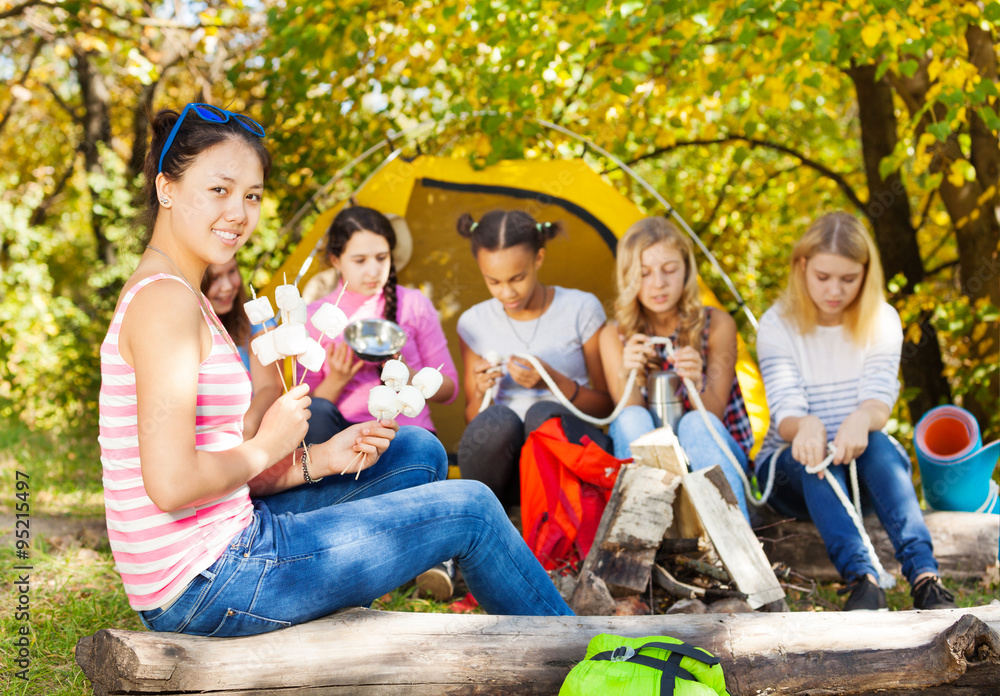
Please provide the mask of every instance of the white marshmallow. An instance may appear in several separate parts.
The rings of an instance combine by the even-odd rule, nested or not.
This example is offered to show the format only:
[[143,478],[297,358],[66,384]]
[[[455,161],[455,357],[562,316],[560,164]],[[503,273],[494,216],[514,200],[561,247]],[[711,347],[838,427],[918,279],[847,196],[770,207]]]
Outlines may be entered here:
[[398,415],[399,411],[396,405],[397,394],[392,388],[385,385],[378,385],[370,390],[368,402],[369,411],[372,416],[379,420],[389,420],[393,419]]
[[304,301],[300,301],[299,305],[287,311],[286,318],[287,323],[292,324],[305,324],[308,318],[307,309],[307,305]]
[[274,342],[274,331],[260,335],[251,342],[251,349],[262,365],[269,365],[282,357],[280,353],[275,349]]
[[338,337],[348,323],[348,317],[340,308],[330,303],[323,303],[315,313],[311,319],[312,324],[325,335],[331,337]]
[[307,370],[317,372],[321,370],[326,360],[326,351],[319,342],[311,338],[307,338],[307,349],[296,356],[299,363]]
[[404,385],[396,395],[395,406],[405,416],[412,418],[417,416],[424,409],[425,403],[425,399],[419,390],[415,387],[411,385]]
[[295,308],[302,300],[297,287],[290,284],[284,284],[277,287],[275,291],[275,300],[279,309],[283,311],[289,311]]
[[249,301],[244,304],[244,308],[251,324],[261,324],[274,316],[274,310],[267,297],[261,297],[254,300]]
[[408,368],[402,361],[394,359],[389,359],[384,366],[381,375],[381,380],[388,386],[397,392],[409,381],[410,374]]
[[490,351],[485,354],[484,359],[492,365],[495,366],[500,365],[502,358],[500,354],[495,351]]
[[439,370],[432,367],[424,367],[412,378],[411,384],[418,389],[425,399],[429,399],[437,393],[443,383],[443,377]]
[[274,348],[281,355],[285,357],[292,356],[296,356],[306,351],[309,337],[305,326],[301,324],[283,324],[270,332],[274,338]]

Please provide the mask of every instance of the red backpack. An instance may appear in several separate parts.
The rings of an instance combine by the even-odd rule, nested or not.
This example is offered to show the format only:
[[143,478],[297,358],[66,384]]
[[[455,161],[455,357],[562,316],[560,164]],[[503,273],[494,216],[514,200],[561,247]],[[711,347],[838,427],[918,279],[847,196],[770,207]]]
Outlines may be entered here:
[[[577,427],[583,423],[571,417],[565,424],[561,417],[553,417],[529,434],[521,453],[520,468],[522,528],[526,543],[547,571],[568,563],[575,571],[589,551],[622,463],[598,444],[595,439],[608,437],[594,428],[588,433]],[[575,431],[568,438],[564,425]]]

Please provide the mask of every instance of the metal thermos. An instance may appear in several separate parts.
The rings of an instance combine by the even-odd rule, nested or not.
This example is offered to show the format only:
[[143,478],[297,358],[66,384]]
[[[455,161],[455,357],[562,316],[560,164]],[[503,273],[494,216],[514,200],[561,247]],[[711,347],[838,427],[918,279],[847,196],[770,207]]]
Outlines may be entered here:
[[679,421],[684,412],[683,400],[679,393],[682,383],[682,379],[674,370],[660,370],[650,373],[647,379],[647,407],[657,428],[665,424],[669,425],[673,431],[677,431]]

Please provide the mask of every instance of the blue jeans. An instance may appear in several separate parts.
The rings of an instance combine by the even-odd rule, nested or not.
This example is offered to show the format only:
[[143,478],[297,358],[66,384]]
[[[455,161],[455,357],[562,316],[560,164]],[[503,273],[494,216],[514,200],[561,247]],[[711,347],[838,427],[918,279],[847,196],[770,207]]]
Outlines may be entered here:
[[[691,411],[682,416],[678,426],[678,439],[687,456],[693,471],[704,469],[719,465],[731,487],[745,518],[750,521],[744,485],[732,463],[709,432],[701,415],[696,411]],[[714,428],[720,435],[745,472],[747,468],[748,460],[747,455],[737,443],[720,419],[712,413],[706,413]]]
[[[865,452],[857,458],[857,469],[863,507],[873,508],[891,540],[904,575],[911,584],[916,577],[925,572],[938,573],[938,565],[934,557],[930,535],[923,518],[911,479],[911,469],[909,459],[888,436],[880,432],[871,432]],[[813,521],[825,543],[829,557],[842,577],[850,582],[865,574],[877,575],[862,541],[848,514],[828,482],[806,472],[804,467],[791,456],[791,449],[787,448],[776,458],[773,490],[768,503],[782,515]],[[848,466],[831,466],[826,471],[827,476],[834,475],[849,497]],[[762,487],[770,474],[771,456],[757,460],[757,475]]]
[[612,438],[615,457],[619,459],[628,459],[632,457],[630,443],[639,437],[655,429],[655,425],[651,414],[644,406],[633,405],[625,407],[609,426],[608,434]]
[[[255,501],[252,520],[214,564],[195,579],[169,608],[139,612],[143,623],[152,630],[207,636],[238,636],[262,633],[319,618],[341,608],[366,605],[437,564],[455,558],[472,593],[488,612],[498,614],[540,615],[573,615],[490,491],[476,481],[439,481],[391,492],[391,481],[405,481],[403,476],[383,478],[380,483],[335,499],[332,484],[316,495],[318,486],[306,486]],[[445,451],[433,435],[421,428],[404,426],[383,457],[395,452],[397,461],[432,460],[434,470],[445,471]]]
[[311,414],[308,423],[308,430],[304,440],[307,445],[323,443],[353,424],[345,418],[334,403],[326,399],[318,397],[312,397],[309,409]]

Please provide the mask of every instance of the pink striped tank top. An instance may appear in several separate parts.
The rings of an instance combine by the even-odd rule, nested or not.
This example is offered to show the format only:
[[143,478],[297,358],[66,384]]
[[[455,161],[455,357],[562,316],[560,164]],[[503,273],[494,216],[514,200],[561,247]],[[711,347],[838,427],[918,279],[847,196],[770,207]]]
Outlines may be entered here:
[[[131,607],[138,611],[158,608],[178,596],[191,580],[214,563],[232,539],[249,524],[253,513],[247,485],[211,502],[170,512],[160,511],[145,493],[139,458],[137,405],[134,369],[126,363],[118,351],[118,338],[125,313],[136,294],[150,283],[165,279],[185,282],[172,274],[157,274],[140,281],[124,295],[101,347],[102,381],[99,400],[99,434],[107,524],[112,552]],[[242,363],[224,335],[219,334],[205,310],[207,300],[202,303],[202,313],[212,332],[213,344],[210,355],[199,365],[196,417],[196,450],[222,451],[242,444],[242,420],[251,400],[251,384]]]

